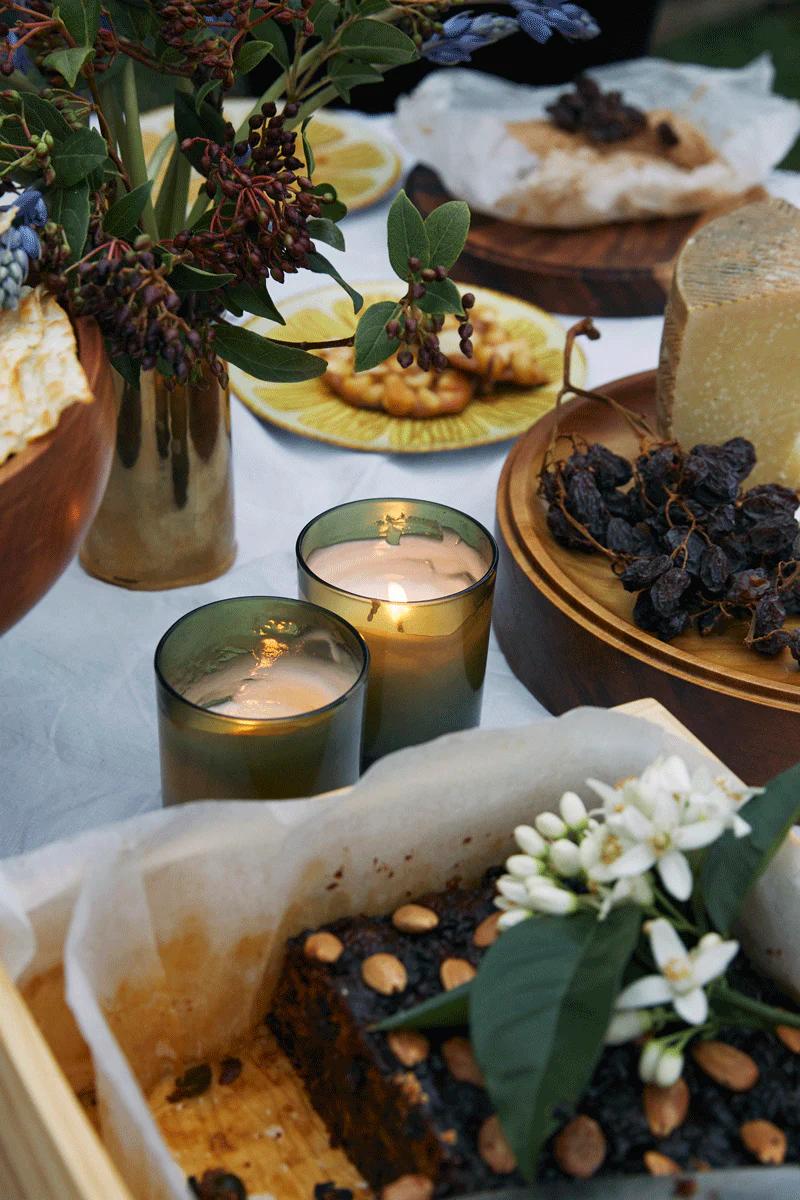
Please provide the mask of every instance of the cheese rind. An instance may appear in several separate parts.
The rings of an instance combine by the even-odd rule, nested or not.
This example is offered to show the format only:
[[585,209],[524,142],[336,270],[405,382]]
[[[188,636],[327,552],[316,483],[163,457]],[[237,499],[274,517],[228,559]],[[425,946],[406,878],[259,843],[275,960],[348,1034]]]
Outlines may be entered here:
[[676,264],[665,320],[658,375],[658,416],[661,435],[675,439],[688,449],[700,442],[718,443],[739,435],[754,442],[758,461],[748,483],[780,482],[790,486],[800,486],[800,211],[786,201],[769,199],[735,210],[702,227],[685,245]]

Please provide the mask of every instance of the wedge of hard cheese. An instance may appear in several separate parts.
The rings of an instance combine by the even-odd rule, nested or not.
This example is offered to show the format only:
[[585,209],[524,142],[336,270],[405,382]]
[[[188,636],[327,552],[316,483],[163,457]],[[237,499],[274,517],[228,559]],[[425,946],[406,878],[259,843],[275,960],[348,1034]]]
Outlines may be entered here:
[[676,264],[666,315],[658,375],[658,407],[660,432],[689,448],[700,442],[721,442],[736,435],[748,438],[756,445],[758,463],[748,483],[775,481],[800,487],[800,210],[783,200],[769,199],[737,209],[703,226],[685,245]]

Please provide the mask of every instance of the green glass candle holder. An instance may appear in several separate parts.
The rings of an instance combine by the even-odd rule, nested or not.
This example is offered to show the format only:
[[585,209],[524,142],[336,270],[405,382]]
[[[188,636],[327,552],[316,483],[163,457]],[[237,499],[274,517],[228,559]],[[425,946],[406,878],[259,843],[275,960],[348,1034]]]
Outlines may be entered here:
[[359,633],[337,615],[300,600],[257,596],[223,600],[198,608],[177,621],[162,637],[155,654],[163,801],[166,806],[200,799],[280,799],[318,794],[352,784],[359,778],[369,652]]
[[[490,533],[470,516],[442,504],[410,499],[382,498],[346,503],[317,516],[301,532],[296,546],[300,595],[340,615],[361,633],[369,648],[371,661],[367,697],[364,755],[366,764],[394,750],[479,724],[497,563],[497,547]],[[413,547],[414,561],[399,568],[392,547]],[[437,564],[443,554],[447,561],[440,570]]]

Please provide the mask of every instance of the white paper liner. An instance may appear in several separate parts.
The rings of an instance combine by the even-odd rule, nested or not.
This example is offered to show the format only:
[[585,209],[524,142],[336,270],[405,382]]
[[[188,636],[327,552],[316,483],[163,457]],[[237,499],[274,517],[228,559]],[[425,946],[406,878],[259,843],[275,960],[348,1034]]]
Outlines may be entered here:
[[[409,897],[444,887],[454,876],[470,882],[510,852],[512,827],[554,804],[566,788],[584,792],[588,775],[611,780],[639,772],[660,753],[678,752],[692,767],[703,761],[702,753],[651,723],[604,710],[585,709],[522,729],[461,733],[391,756],[377,764],[353,790],[340,797],[276,803],[202,803],[155,813],[4,863],[0,868],[0,954],[21,985],[64,958],[69,1005],[92,1052],[104,1139],[137,1200],[187,1200],[186,1182],[160,1136],[142,1093],[177,1065],[218,1055],[249,1030],[264,1012],[288,936],[347,914],[387,912]],[[758,887],[756,923],[769,920],[771,951],[779,950],[793,988],[800,982],[793,920],[771,915],[774,900],[800,888],[799,864],[784,851]]]
[[702,211],[763,183],[791,147],[800,130],[800,104],[772,94],[774,71],[769,55],[762,55],[742,70],[716,69],[649,58],[604,66],[587,72],[605,89],[620,89],[625,100],[645,110],[667,109],[690,122],[704,134],[719,157],[688,171],[656,158],[622,167],[615,153],[598,163],[590,152],[551,153],[540,159],[507,131],[507,122],[546,118],[546,108],[566,87],[528,88],[476,71],[453,68],[434,72],[397,105],[395,128],[408,151],[436,170],[448,190],[481,212],[536,226],[582,226]]

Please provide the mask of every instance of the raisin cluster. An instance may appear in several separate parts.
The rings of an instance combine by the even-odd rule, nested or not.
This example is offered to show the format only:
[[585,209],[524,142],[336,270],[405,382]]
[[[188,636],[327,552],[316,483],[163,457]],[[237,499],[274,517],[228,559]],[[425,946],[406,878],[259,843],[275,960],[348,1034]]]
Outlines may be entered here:
[[567,460],[549,461],[540,478],[540,493],[548,503],[547,522],[551,534],[560,544],[576,550],[605,554],[625,590],[635,594],[634,622],[667,642],[691,627],[704,636],[734,620],[748,622],[744,642],[756,652],[772,656],[787,648],[800,663],[800,629],[785,629],[786,616],[800,614],[800,539],[797,520],[798,493],[774,482],[743,491],[742,485],[755,464],[754,447],[745,438],[734,438],[721,445],[697,445],[687,454],[675,443],[651,443],[632,463],[601,444],[575,445]]
[[643,111],[629,104],[625,103],[619,91],[604,92],[594,80],[582,75],[576,80],[573,90],[563,93],[546,110],[557,127],[569,133],[581,133],[590,141],[597,144],[607,144],[619,142],[630,138],[647,128],[647,116]]
[[205,1171],[202,1177],[190,1176],[187,1181],[191,1193],[200,1200],[247,1200],[247,1192],[244,1185],[238,1176],[223,1169],[215,1168]]
[[[448,367],[448,359],[441,351],[438,336],[445,322],[444,314],[428,314],[418,305],[428,293],[427,285],[447,278],[447,269],[441,265],[425,269],[418,258],[411,256],[408,260],[409,286],[407,294],[400,303],[400,312],[386,324],[386,332],[392,339],[399,338],[399,344],[396,357],[401,367],[407,368],[416,362],[421,371],[442,371]],[[459,323],[460,348],[465,357],[471,358],[473,354],[472,336],[473,328],[469,320],[469,311],[474,307],[475,297],[471,292],[461,295],[463,318]]]
[[265,102],[259,112],[250,117],[247,138],[236,143],[233,127],[228,123],[223,144],[204,138],[184,139],[183,152],[200,151],[198,166],[206,179],[205,186],[208,196],[221,199],[215,208],[207,230],[184,230],[174,239],[173,246],[197,266],[213,271],[228,270],[241,279],[258,285],[268,276],[281,284],[286,275],[309,265],[307,255],[315,249],[306,225],[309,218],[321,215],[321,206],[310,179],[297,173],[304,163],[295,155],[296,135],[286,124],[297,116],[297,104],[287,104],[279,114],[273,102]]

